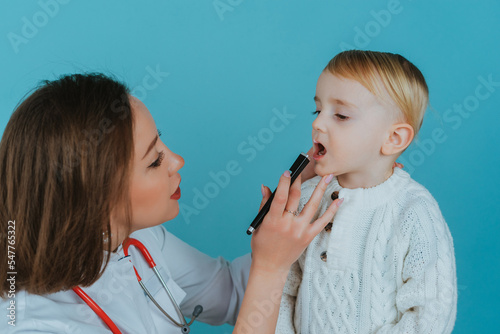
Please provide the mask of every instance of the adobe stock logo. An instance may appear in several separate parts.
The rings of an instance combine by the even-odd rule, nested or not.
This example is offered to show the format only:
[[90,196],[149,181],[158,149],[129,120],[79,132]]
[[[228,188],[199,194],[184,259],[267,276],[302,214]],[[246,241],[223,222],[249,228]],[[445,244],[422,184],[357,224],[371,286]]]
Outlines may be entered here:
[[244,1],[242,0],[214,0],[212,4],[220,20],[223,21],[224,19],[224,14],[227,12],[231,12]]
[[[477,83],[472,93],[462,99],[461,103],[454,103],[452,107],[445,110],[443,116],[444,125],[450,126],[452,130],[457,131],[462,125],[464,120],[474,115],[478,110],[482,102],[490,98],[500,87],[500,81],[495,81],[492,74],[485,76],[481,75],[477,76]],[[406,171],[410,174],[415,170],[415,167],[421,166],[425,161],[427,157],[431,156],[439,145],[444,143],[448,138],[445,127],[435,127],[431,133],[431,138],[416,141],[414,146],[405,155],[398,158],[398,161],[404,165]]]
[[[212,171],[207,172],[210,180],[200,187],[196,187],[192,189],[193,196],[190,203],[179,202],[180,213],[187,224],[189,224],[193,215],[199,215],[201,211],[207,208],[211,201],[219,195],[221,190],[227,187],[233,179],[243,171],[243,168],[239,158],[230,160],[225,164],[225,168],[216,172]],[[285,128],[296,116],[287,112],[287,108],[284,106],[282,111],[276,108],[272,109],[272,116],[265,127],[261,128],[255,135],[250,135],[236,146],[236,150],[240,158],[244,157],[246,162],[250,162],[254,160],[261,151],[265,150],[266,146],[272,142],[276,134],[282,132]]]
[[20,49],[19,48],[21,44],[28,44],[30,40],[31,40],[37,36],[41,28],[45,27],[51,19],[55,17],[59,13],[60,5],[68,4],[71,0],[39,0],[38,3],[40,10],[34,13],[29,20],[25,15],[21,18],[22,24],[20,35],[11,31],[6,35],[11,45],[14,52],[18,54]]
[[338,45],[342,51],[365,48],[369,45],[371,41],[379,35],[383,29],[389,26],[394,16],[399,15],[404,9],[399,0],[389,0],[387,3],[386,9],[382,9],[377,11],[373,10],[370,11],[370,15],[373,19],[360,26],[356,26],[353,28],[355,33],[352,44],[343,41]]

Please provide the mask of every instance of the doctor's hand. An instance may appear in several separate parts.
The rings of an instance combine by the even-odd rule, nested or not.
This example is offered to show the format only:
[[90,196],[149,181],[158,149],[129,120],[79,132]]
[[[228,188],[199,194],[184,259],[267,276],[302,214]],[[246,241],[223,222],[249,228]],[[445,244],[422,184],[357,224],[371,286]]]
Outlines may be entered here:
[[[288,272],[290,268],[313,239],[333,218],[343,200],[339,199],[334,201],[321,217],[312,222],[313,217],[317,209],[328,184],[334,176],[324,176],[318,184],[311,197],[300,214],[296,212],[298,208],[301,191],[301,175],[297,178],[290,188],[290,175],[288,171],[281,176],[273,202],[268,213],[260,226],[253,234],[251,242],[252,250],[252,265],[263,270]],[[263,187],[263,198],[261,204],[261,208],[272,193],[267,187]]]
[[[284,286],[291,266],[299,257],[313,239],[332,219],[342,201],[338,199],[334,201],[321,217],[314,221],[311,220],[316,212],[327,185],[333,176],[325,176],[321,179],[308,202],[300,214],[296,213],[299,204],[301,188],[301,175],[296,180],[290,188],[290,174],[288,170],[281,177],[270,209],[260,226],[253,232],[251,241],[252,253],[252,260],[248,282],[233,334],[257,333],[262,334],[274,334],[279,313],[279,307]],[[268,187],[262,187],[263,196],[261,208],[272,194]],[[259,322],[255,322],[255,314],[262,314],[262,305],[265,305],[266,312]]]

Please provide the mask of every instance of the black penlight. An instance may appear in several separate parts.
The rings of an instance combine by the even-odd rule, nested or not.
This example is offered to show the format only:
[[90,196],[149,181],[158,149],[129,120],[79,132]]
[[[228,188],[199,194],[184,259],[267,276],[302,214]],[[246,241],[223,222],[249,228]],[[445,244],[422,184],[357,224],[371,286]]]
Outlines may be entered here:
[[[304,153],[301,153],[292,165],[289,170],[291,175],[291,179],[290,186],[291,186],[298,176],[304,169],[310,161],[308,155]],[[250,235],[255,231],[262,222],[265,216],[268,212],[275,195],[276,188],[270,197],[252,222],[246,233]]]

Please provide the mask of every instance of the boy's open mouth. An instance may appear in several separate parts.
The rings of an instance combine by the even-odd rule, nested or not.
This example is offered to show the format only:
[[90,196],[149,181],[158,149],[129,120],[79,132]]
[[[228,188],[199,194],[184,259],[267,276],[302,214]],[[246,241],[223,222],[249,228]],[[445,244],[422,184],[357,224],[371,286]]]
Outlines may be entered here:
[[319,142],[315,140],[314,141],[314,157],[320,157],[325,155],[327,151],[324,145]]
[[326,148],[320,143],[318,143],[318,155],[322,155],[326,154]]

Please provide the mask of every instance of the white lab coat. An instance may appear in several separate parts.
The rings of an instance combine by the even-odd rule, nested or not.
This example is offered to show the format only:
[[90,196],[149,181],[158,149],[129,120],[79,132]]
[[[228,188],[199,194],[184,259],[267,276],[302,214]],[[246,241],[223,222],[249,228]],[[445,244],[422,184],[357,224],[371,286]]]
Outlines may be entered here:
[[[195,306],[199,304],[204,308],[198,320],[214,325],[227,323],[234,324],[239,310],[247,282],[251,260],[249,254],[236,259],[230,263],[221,258],[214,259],[196,250],[165,230],[163,225],[134,232],[131,236],[141,241],[151,254],[183,313],[190,318]],[[121,246],[117,252],[112,254],[110,261],[102,277],[90,287],[83,289],[107,314],[123,333],[152,334],[181,333],[180,328],[171,323],[146,296],[138,283],[132,265],[132,261],[148,289],[158,302],[174,319],[178,319],[177,314],[161,284],[136,248],[132,246],[128,249],[132,259],[125,258]],[[66,334],[111,333],[105,323],[71,290],[70,290],[42,296],[29,294],[24,291],[17,291],[15,296],[16,314],[15,328],[8,324],[8,317],[0,316],[0,333],[62,333]],[[7,316],[9,299],[0,301],[0,309]]]

